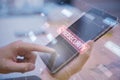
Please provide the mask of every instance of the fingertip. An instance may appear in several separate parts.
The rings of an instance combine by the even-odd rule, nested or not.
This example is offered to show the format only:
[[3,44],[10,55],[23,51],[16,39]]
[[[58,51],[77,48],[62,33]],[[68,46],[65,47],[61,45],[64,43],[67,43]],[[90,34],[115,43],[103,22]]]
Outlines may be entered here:
[[52,48],[45,46],[39,46],[39,48],[40,50],[38,51],[43,52],[52,54],[56,54],[56,50]]
[[56,50],[52,48],[49,48],[49,52],[52,53],[56,53]]
[[48,47],[47,46],[47,51],[49,51],[49,53],[56,53],[56,50],[54,48]]
[[90,46],[91,48],[93,46],[94,42],[93,40],[89,40],[89,42],[88,40],[86,44]]
[[94,43],[94,40],[90,40],[88,41],[86,42],[88,43]]

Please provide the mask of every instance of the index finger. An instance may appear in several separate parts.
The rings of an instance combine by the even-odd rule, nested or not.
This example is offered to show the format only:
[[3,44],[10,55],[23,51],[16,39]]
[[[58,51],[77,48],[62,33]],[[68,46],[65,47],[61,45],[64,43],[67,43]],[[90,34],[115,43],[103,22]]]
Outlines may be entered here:
[[14,48],[27,50],[28,51],[35,51],[42,52],[51,53],[55,53],[55,50],[51,48],[45,46],[41,46],[37,44],[24,42],[22,41],[17,41],[12,44]]

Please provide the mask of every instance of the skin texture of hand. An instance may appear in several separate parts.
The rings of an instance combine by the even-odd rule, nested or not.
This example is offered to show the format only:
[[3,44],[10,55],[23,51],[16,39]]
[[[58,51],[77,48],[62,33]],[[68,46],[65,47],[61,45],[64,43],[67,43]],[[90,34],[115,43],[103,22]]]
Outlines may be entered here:
[[44,80],[69,80],[70,77],[74,74],[80,71],[88,59],[90,55],[93,45],[93,41],[89,41],[86,43],[84,44],[87,45],[87,48],[81,51],[80,54],[81,55],[79,55],[73,60],[58,72],[56,74],[52,75],[51,76],[47,69],[43,71],[43,73],[41,75],[41,79]]
[[[40,52],[47,52],[51,53],[54,52],[54,49],[49,48],[44,46],[40,46],[36,44],[28,43],[21,41],[17,41],[15,42],[14,42],[8,45],[1,48],[0,49],[0,73],[4,73],[17,72],[22,72],[22,73],[33,70],[35,67],[34,62],[35,64],[36,56],[33,52],[35,51]],[[22,60],[18,60],[17,57],[20,56],[24,57],[24,59]]]

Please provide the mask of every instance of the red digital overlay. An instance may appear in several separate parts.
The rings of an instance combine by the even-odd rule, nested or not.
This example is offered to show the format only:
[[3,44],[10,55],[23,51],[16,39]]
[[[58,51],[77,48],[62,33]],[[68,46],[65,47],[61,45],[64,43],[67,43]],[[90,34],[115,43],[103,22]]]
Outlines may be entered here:
[[68,29],[64,26],[63,26],[59,28],[58,31],[61,36],[70,44],[79,52],[80,52],[80,53],[86,49],[87,49],[87,46],[85,45],[83,40],[82,40],[69,29]]

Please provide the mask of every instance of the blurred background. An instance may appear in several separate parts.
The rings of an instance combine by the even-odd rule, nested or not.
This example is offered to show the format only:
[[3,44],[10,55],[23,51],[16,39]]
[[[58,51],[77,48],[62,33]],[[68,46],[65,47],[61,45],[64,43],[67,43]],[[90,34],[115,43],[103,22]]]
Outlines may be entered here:
[[[33,42],[41,45],[45,45],[49,42],[53,40],[55,43],[56,41],[52,39],[58,35],[57,31],[58,29],[58,28],[65,25],[67,27],[77,20],[77,19],[81,17],[83,13],[87,11],[91,8],[94,7],[103,10],[108,13],[117,17],[120,18],[120,0],[0,0],[0,47],[4,46],[14,41],[19,40],[23,40],[27,42]],[[0,74],[0,79],[15,77],[25,76],[30,75],[39,75],[45,66],[39,57],[37,59],[36,68],[34,71],[23,74],[18,73],[14,73],[3,75],[5,74]],[[118,35],[120,34],[119,32],[120,30],[118,29],[112,32],[115,33]],[[101,61],[100,53],[96,59],[100,58],[99,61],[100,60]],[[104,51],[105,51],[104,46],[102,46],[101,50]],[[94,63],[96,61],[93,57],[92,63]],[[117,36],[116,40],[117,40],[118,42],[120,37]],[[80,79],[82,80],[86,80],[90,79],[85,76],[88,79]],[[100,45],[102,41],[97,44],[98,45]],[[101,51],[97,51],[95,54],[100,52]],[[103,57],[105,53],[103,51]],[[94,49],[98,50],[100,49],[96,49],[97,47]],[[99,79],[95,79],[93,80],[97,80]],[[96,57],[95,55],[92,56]],[[78,79],[73,79],[76,80]]]

